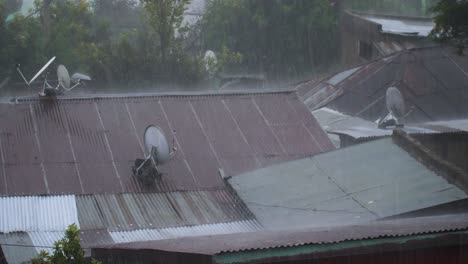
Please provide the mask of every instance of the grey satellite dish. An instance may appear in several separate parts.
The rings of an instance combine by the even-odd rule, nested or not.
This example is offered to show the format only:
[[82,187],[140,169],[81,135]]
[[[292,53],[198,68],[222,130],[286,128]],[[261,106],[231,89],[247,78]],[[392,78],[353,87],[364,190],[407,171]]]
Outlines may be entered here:
[[[144,141],[147,155],[152,155],[158,165],[159,164],[164,163],[170,159],[170,151],[169,144],[162,130],[155,126],[150,126],[146,128],[144,135]],[[156,151],[156,153],[153,152]]]
[[71,80],[75,83],[79,82],[80,80],[91,81],[91,77],[88,76],[80,73],[75,73],[71,76]]
[[398,123],[399,119],[405,116],[405,103],[402,95],[398,88],[394,87],[389,87],[386,92],[386,102],[387,110],[391,113]]
[[68,71],[64,65],[59,65],[57,69],[57,75],[58,81],[60,86],[66,90],[70,89],[70,77]]

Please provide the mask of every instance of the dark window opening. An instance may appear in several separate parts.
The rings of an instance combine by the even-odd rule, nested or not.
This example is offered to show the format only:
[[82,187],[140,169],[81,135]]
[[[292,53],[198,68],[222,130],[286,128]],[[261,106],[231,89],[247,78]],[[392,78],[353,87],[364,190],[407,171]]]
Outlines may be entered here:
[[372,58],[372,45],[363,41],[359,41],[359,56],[367,60],[371,60]]

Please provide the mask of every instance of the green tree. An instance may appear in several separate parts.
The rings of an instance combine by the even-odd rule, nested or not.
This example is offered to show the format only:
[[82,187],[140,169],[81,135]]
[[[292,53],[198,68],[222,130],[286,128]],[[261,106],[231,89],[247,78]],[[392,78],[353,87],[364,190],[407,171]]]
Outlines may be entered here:
[[190,0],[143,0],[144,7],[148,15],[148,19],[150,26],[159,37],[160,54],[162,59],[162,64],[167,63],[167,57],[170,50],[174,43],[176,32],[180,34],[185,32],[186,28],[180,27],[183,19],[183,14],[186,9],[186,5],[190,3]]
[[207,6],[207,10],[202,23],[202,35],[205,48],[213,50],[218,53],[222,52],[225,47],[231,52],[240,53],[243,57],[242,67],[251,71],[263,71],[269,75],[280,78],[312,71],[320,65],[332,63],[337,56],[336,33],[336,15],[328,0],[292,0],[288,1],[274,0],[211,0]]
[[452,41],[457,46],[459,55],[462,55],[464,50],[468,44],[468,0],[441,0],[431,8],[431,11],[436,14],[434,20],[436,24],[431,34],[437,39],[443,41]]
[[[60,240],[55,242],[54,247],[54,251],[52,255],[51,255],[45,251],[41,251],[38,257],[31,260],[33,264],[81,264],[85,263],[85,257],[84,251],[81,247],[79,241],[79,228],[75,224],[71,224],[65,232],[64,238]],[[91,263],[97,264],[99,262],[93,259]]]

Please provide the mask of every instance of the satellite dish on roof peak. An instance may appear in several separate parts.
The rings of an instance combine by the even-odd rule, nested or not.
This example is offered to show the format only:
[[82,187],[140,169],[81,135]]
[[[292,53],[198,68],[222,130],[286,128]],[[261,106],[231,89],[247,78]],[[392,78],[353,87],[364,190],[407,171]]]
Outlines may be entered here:
[[[403,118],[410,113],[406,113],[406,108],[404,99],[400,91],[397,87],[392,86],[387,89],[385,98],[386,100],[386,107],[389,113],[381,120],[379,122],[379,127],[386,127],[389,125],[394,125],[397,127],[402,127],[401,120]],[[386,120],[390,117],[393,119]]]
[[392,86],[387,89],[386,94],[386,102],[387,110],[391,113],[398,123],[398,119],[404,117],[405,113],[405,103],[402,95],[400,91],[397,87]]
[[[40,96],[52,96],[61,93],[60,86],[64,91],[69,91],[81,84],[81,80],[86,80],[88,81],[92,79],[88,76],[84,75],[85,74],[76,73],[70,78],[68,71],[64,65],[58,65],[57,70],[58,85],[54,88],[47,80],[48,72],[44,73],[43,80],[42,92],[39,93]],[[56,58],[55,55],[36,73],[32,79],[28,82],[20,69],[20,65],[17,64],[16,68],[27,85],[29,86],[42,74],[43,74]],[[71,82],[75,83],[71,86]]]
[[62,88],[67,89],[65,90],[70,89],[70,77],[68,71],[64,65],[59,65],[57,68],[57,76],[59,84]]
[[171,150],[168,142],[163,131],[159,127],[151,125],[145,129],[143,139],[144,139],[145,153],[146,159],[136,159],[133,167],[132,168],[133,174],[142,181],[147,184],[151,184],[155,182],[154,181],[162,176],[159,166],[164,163],[171,159],[171,158],[175,152],[175,146]]

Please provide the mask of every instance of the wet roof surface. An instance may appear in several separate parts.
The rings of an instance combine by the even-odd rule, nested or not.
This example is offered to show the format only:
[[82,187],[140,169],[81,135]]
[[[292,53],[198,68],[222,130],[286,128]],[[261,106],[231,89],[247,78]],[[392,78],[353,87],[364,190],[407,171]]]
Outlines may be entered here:
[[391,137],[322,154],[309,158],[287,162],[244,174],[231,178],[229,182],[257,219],[267,228],[299,227],[343,225],[377,219],[463,199],[468,196],[462,190],[427,168],[404,150],[392,142]]
[[[334,149],[332,144],[318,124],[294,92],[252,94],[183,96],[154,96],[44,100],[31,100],[14,104],[0,104],[0,144],[1,150],[0,195],[72,194],[177,191],[182,190],[203,190],[223,188],[224,182],[219,173],[220,167],[227,176],[234,175],[280,162],[299,158]],[[177,148],[176,156],[161,167],[164,174],[161,181],[150,187],[141,184],[132,176],[131,167],[135,159],[144,157],[142,135],[147,125],[158,125],[171,143],[173,139]]]
[[176,252],[195,253],[211,255],[227,252],[233,252],[249,250],[265,249],[313,244],[336,243],[348,240],[360,240],[377,238],[382,237],[393,237],[450,231],[465,230],[468,226],[468,214],[459,214],[457,215],[449,215],[381,221],[357,225],[352,225],[327,229],[296,229],[271,232],[263,231],[252,233],[197,237],[169,240],[153,241],[116,245],[111,246],[108,248],[133,249],[152,249]]
[[387,114],[385,103],[385,92],[388,87],[395,86],[399,88],[406,102],[406,109],[412,109],[403,122],[408,123],[419,123],[444,120],[468,118],[468,73],[468,60],[465,56],[461,57],[455,54],[453,50],[448,48],[422,48],[403,52],[363,65],[356,71],[340,82],[332,85],[329,80],[334,80],[339,74],[317,85],[301,85],[299,93],[309,109],[313,110],[326,106],[345,114],[362,118],[373,122]]

